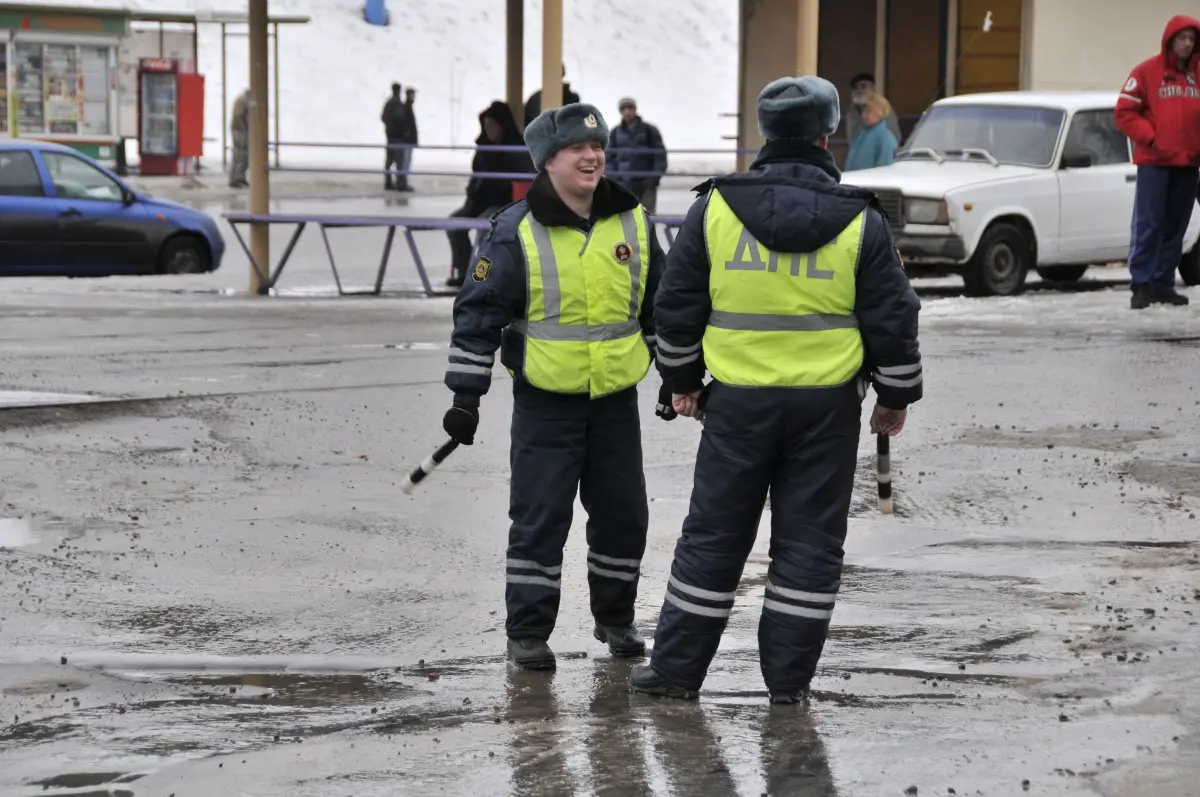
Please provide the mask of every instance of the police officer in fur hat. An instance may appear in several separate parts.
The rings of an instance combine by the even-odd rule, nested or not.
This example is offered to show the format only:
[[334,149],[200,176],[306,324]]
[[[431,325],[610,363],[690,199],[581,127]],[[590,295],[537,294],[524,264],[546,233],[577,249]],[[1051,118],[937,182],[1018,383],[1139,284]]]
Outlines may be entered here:
[[681,698],[696,698],[735,602],[735,591],[755,539],[766,496],[771,498],[771,557],[758,633],[761,668],[772,702],[794,703],[806,698],[825,642],[838,590],[867,381],[872,382],[878,399],[870,423],[872,432],[894,435],[903,429],[907,407],[922,397],[922,368],[917,339],[919,302],[906,277],[885,218],[872,192],[839,184],[840,174],[826,146],[840,119],[835,86],[817,76],[778,79],[766,86],[757,99],[759,127],[766,141],[748,173],[728,175],[704,182],[673,246],[655,302],[658,342],[657,364],[679,413],[706,420],[697,456],[690,509],[677,545],[650,662],[631,673],[631,689],[642,694]]
[[[635,601],[648,526],[647,496],[643,469],[637,387],[649,370],[655,344],[653,298],[666,260],[645,211],[633,193],[604,177],[608,125],[594,105],[575,103],[540,113],[523,134],[538,174],[525,198],[496,212],[483,251],[456,298],[446,385],[454,392],[453,405],[443,419],[444,430],[462,444],[471,445],[478,425],[480,399],[490,387],[496,349],[513,378],[514,404],[511,431],[510,529],[506,565],[508,661],[524,669],[554,669],[556,660],[548,644],[558,614],[563,555],[577,491],[586,514],[587,563],[595,637],[619,657],[643,655],[646,645],[633,626]],[[660,393],[660,404],[669,407],[669,395]]]

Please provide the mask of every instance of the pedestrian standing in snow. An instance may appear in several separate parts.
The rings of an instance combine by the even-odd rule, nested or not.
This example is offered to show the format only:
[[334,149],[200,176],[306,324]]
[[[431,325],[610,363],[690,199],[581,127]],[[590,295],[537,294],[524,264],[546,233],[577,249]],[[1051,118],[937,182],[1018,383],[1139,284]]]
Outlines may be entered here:
[[507,657],[516,668],[554,670],[556,659],[548,644],[558,614],[563,556],[577,493],[586,512],[587,564],[595,636],[616,656],[643,655],[646,645],[633,626],[636,595],[649,522],[636,388],[648,371],[654,339],[653,300],[664,258],[657,237],[635,195],[603,176],[608,129],[598,109],[585,103],[545,111],[527,127],[524,137],[538,173],[525,197],[494,216],[487,244],[456,299],[446,384],[454,393],[453,405],[443,418],[443,427],[453,439],[470,446],[478,426],[480,398],[489,390],[495,351],[513,375],[514,406],[511,427],[510,529],[506,563]]
[[[464,204],[450,215],[454,217],[474,218],[487,217],[513,201],[513,180],[508,178],[473,177],[468,182]],[[524,140],[509,106],[497,100],[479,114],[480,132],[476,140],[477,145],[495,145],[524,146]],[[477,150],[471,165],[471,173],[536,173],[527,151],[485,151]],[[472,248],[470,234],[467,230],[451,230],[447,232],[450,241],[452,262],[448,287],[461,287],[470,263]]]
[[[410,87],[405,90],[405,98],[404,109],[405,113],[401,143],[411,144],[414,148],[418,143],[418,133],[414,107],[416,90]],[[405,147],[400,153],[399,169],[403,171],[410,171],[414,149]],[[402,190],[412,190],[405,177]]]
[[[657,190],[662,176],[667,169],[667,153],[657,126],[644,121],[638,113],[635,99],[625,96],[618,103],[622,121],[610,134],[608,157],[613,159],[616,172],[634,172],[653,173],[653,176],[619,176],[613,178],[639,197],[643,206],[653,215],[656,211]],[[628,151],[632,150],[655,150],[651,152]]]
[[[678,414],[704,418],[689,512],[677,545],[649,665],[634,669],[630,686],[636,693],[685,699],[697,697],[734,604],[739,581],[756,536],[766,497],[772,496],[770,559],[759,631],[761,668],[772,702],[791,703],[806,699],[826,638],[837,594],[858,453],[861,405],[869,378],[879,399],[870,422],[872,432],[896,435],[903,429],[908,406],[922,397],[922,367],[917,338],[919,302],[906,277],[884,216],[872,191],[839,185],[840,173],[826,147],[840,120],[838,94],[832,83],[814,76],[780,78],[765,87],[757,100],[758,123],[766,142],[749,172],[718,177],[703,184],[671,250],[655,303],[658,366]],[[703,387],[706,369],[713,379]]]
[[1188,298],[1175,291],[1175,273],[1182,256],[1182,243],[1197,199],[1200,171],[1200,88],[1197,84],[1200,61],[1196,48],[1200,20],[1183,15],[1171,18],[1164,31],[1159,54],[1137,65],[1130,74],[1118,99],[1114,118],[1119,129],[1135,143],[1134,161],[1137,166],[1137,180],[1128,263],[1131,275],[1131,309],[1143,309],[1153,304],[1188,305]]
[[[385,171],[390,171],[394,167],[399,170],[407,170],[403,165],[405,148],[394,145],[402,144],[407,126],[407,114],[404,102],[401,98],[401,84],[393,83],[391,87],[391,96],[385,104],[381,114],[388,146],[385,162]],[[393,182],[391,174],[385,174],[385,190],[411,191],[407,175],[401,175]]]
[[252,97],[250,89],[246,88],[235,100],[231,114],[230,127],[233,149],[229,173],[229,187],[239,188],[249,186],[246,176],[249,165],[249,113]]
[[862,123],[851,141],[844,165],[844,172],[890,165],[893,161],[898,142],[884,121],[891,112],[890,103],[881,95],[876,93],[868,97],[862,112]]

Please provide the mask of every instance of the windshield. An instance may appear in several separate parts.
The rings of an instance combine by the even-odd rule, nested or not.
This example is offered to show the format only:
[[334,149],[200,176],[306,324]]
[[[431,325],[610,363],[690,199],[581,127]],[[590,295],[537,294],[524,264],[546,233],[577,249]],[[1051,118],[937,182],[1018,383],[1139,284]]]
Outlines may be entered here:
[[1001,163],[1045,167],[1052,164],[1058,138],[1065,114],[1062,110],[1049,108],[990,105],[944,105],[930,108],[902,150],[901,154],[926,147],[951,158],[965,157],[986,162],[986,157],[976,152],[963,154],[963,150],[984,150]]

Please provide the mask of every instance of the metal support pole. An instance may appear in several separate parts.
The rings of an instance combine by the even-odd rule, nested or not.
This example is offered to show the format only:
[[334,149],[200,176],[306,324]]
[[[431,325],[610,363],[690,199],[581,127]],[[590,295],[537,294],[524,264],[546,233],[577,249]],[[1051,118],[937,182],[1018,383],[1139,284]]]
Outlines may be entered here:
[[279,58],[279,23],[275,22],[273,26],[273,66],[272,73],[274,80],[274,89],[273,106],[275,137],[274,164],[277,169],[280,165],[280,151],[278,143],[282,138],[280,131],[280,81]]
[[560,108],[563,103],[562,87],[563,81],[563,0],[543,0],[543,52],[542,75],[542,93],[541,110]]
[[227,73],[227,23],[220,23],[221,37],[221,159],[223,170],[227,170],[228,166],[228,96]]
[[[249,124],[249,178],[250,186],[249,209],[252,214],[268,214],[270,191],[268,166],[269,106],[268,0],[249,0],[249,48],[251,101]],[[269,246],[269,226],[261,223],[250,223],[250,246],[254,259],[266,272],[270,269]],[[256,294],[267,294],[268,287],[256,270],[251,269],[250,292]]]
[[816,75],[818,71],[818,54],[820,7],[820,0],[798,0],[797,17],[798,21],[797,30],[796,65],[797,75]]
[[506,97],[518,128],[524,129],[523,76],[524,0],[507,0],[506,23]]

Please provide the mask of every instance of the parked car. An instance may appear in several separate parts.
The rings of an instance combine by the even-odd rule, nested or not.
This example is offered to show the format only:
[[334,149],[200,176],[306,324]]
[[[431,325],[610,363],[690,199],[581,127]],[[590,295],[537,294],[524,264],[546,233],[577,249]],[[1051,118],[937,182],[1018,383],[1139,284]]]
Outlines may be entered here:
[[[1114,124],[1115,92],[1003,92],[950,97],[930,105],[892,165],[843,174],[843,182],[874,189],[887,213],[898,248],[905,261],[939,271],[961,273],[971,295],[1012,295],[1021,291],[1030,268],[1046,279],[1063,283],[1080,279],[1090,265],[1127,261],[1136,184],[1136,167],[1131,163],[1132,145]],[[1186,233],[1179,271],[1187,285],[1200,284],[1200,211],[1195,211]]]
[[137,192],[110,171],[71,148],[51,143],[13,139],[0,141],[0,276],[48,276],[93,277],[116,275],[199,273],[218,269],[226,246],[213,218],[183,205]]

